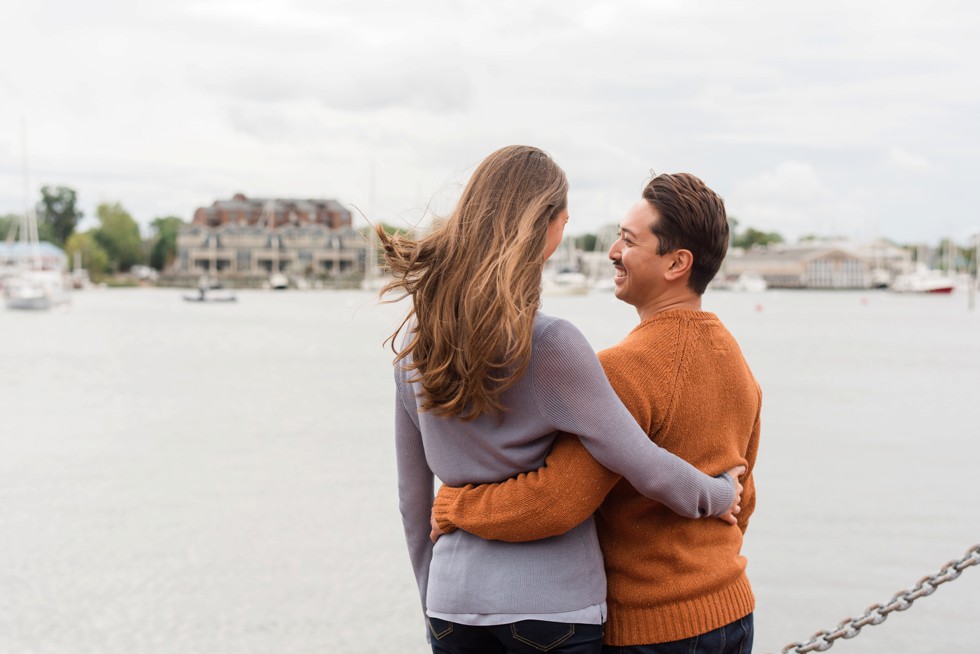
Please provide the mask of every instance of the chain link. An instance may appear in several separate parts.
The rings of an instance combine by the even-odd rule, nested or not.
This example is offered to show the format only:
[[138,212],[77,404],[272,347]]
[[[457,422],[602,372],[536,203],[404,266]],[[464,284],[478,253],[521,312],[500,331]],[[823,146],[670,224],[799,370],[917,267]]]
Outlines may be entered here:
[[839,623],[835,629],[819,631],[805,642],[794,642],[787,645],[781,650],[781,654],[805,654],[816,651],[822,652],[831,648],[839,638],[850,639],[856,637],[865,626],[882,624],[892,612],[908,610],[917,599],[933,594],[940,585],[958,578],[967,567],[980,564],[980,544],[974,546],[960,559],[948,562],[937,573],[922,578],[912,589],[897,592],[885,605],[876,603],[868,608],[863,615],[857,618],[847,618]]

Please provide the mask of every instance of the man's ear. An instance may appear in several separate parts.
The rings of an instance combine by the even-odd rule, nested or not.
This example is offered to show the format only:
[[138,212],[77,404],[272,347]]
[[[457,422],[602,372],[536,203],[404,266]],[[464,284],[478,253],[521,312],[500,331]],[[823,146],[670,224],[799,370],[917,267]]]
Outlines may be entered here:
[[669,281],[674,281],[689,275],[693,265],[693,256],[692,252],[686,249],[679,249],[669,253],[670,261],[670,265],[664,277]]

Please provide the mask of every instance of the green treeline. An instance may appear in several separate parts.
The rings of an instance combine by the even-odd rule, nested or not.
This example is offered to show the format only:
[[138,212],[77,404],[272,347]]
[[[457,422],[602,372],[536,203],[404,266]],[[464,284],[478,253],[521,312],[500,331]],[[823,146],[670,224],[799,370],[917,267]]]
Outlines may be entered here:
[[[72,263],[79,252],[82,265],[95,280],[117,273],[129,271],[134,265],[148,265],[159,271],[165,270],[176,259],[178,231],[185,221],[175,216],[157,217],[150,222],[150,237],[142,238],[137,220],[118,202],[99,204],[95,213],[100,225],[83,232],[75,231],[83,215],[78,206],[77,192],[69,186],[45,186],[41,187],[41,196],[36,205],[39,238],[63,248]],[[765,232],[749,227],[740,230],[738,218],[730,217],[731,246],[741,248],[765,247],[785,242],[783,236],[777,232]],[[957,256],[941,259],[940,268],[951,264],[960,269],[976,269],[976,249],[973,245],[961,246],[944,239],[936,247],[937,252],[955,252]],[[602,231],[608,238],[602,239],[594,232],[569,237],[572,245],[584,251],[610,247],[608,235],[617,229],[611,224]],[[0,216],[0,239],[11,240],[17,237],[21,215],[9,213]],[[393,233],[405,230],[391,225],[383,225],[386,231]],[[901,245],[915,254],[917,247]],[[811,236],[800,240],[812,240],[817,237]],[[369,238],[365,229],[361,231]]]
[[[99,225],[84,232],[75,231],[84,214],[77,207],[78,200],[76,190],[66,186],[43,186],[36,210],[39,239],[56,245],[65,251],[72,263],[77,253],[92,279],[97,281],[108,275],[129,271],[134,265],[148,265],[162,272],[176,257],[177,234],[184,221],[175,216],[157,217],[151,223],[151,236],[145,240],[141,235],[138,223],[120,203],[102,203],[95,209]],[[17,238],[21,219],[19,214],[0,215],[0,239],[11,240]]]
[[[942,271],[951,267],[957,270],[976,271],[976,263],[977,245],[975,241],[968,244],[958,244],[949,239],[942,239],[935,245],[928,248],[935,254],[935,266]],[[780,244],[786,242],[783,236],[777,232],[766,232],[750,227],[740,230],[739,219],[729,216],[730,234],[730,245],[735,248],[749,249]],[[566,237],[575,248],[588,252],[610,248],[618,227],[610,223],[599,232],[606,237],[601,239],[599,234],[591,233],[572,235]],[[902,244],[888,241],[893,246],[905,249],[911,253],[913,261],[919,261],[920,249],[917,245]],[[807,235],[800,238],[799,242],[820,241],[821,237],[814,235]]]

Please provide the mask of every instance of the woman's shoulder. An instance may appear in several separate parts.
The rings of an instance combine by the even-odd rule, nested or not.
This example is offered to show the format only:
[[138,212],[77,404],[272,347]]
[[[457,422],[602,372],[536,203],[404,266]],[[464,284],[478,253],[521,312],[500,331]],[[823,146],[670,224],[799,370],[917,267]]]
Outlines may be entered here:
[[584,335],[574,324],[567,320],[545,314],[539,311],[536,315],[533,333],[534,345],[537,347],[549,344],[561,345],[571,343],[579,344],[585,341]]
[[591,358],[595,357],[594,350],[582,332],[570,321],[538,312],[535,322],[533,340],[533,350],[532,354],[535,358],[556,356],[563,360],[580,356],[584,354]]

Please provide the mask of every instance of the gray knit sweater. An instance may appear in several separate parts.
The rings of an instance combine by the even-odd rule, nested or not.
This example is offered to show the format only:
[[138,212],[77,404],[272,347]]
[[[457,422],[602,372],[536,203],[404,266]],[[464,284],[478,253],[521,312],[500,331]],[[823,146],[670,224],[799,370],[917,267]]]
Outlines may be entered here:
[[434,476],[452,486],[497,482],[541,466],[558,430],[577,434],[591,454],[607,468],[623,475],[643,494],[688,517],[723,515],[734,497],[733,483],[726,474],[714,479],[654,444],[618,399],[588,341],[571,323],[538,313],[534,326],[531,361],[524,375],[501,396],[509,410],[501,417],[487,414],[468,422],[420,411],[417,384],[406,382],[407,373],[395,365],[396,397],[395,424],[400,507],[411,560],[424,607],[440,613],[536,615],[574,611],[599,604],[605,600],[605,578],[601,553],[591,519],[562,536],[526,543],[488,542],[461,530],[441,537],[435,546],[429,541],[429,518],[434,496]]

